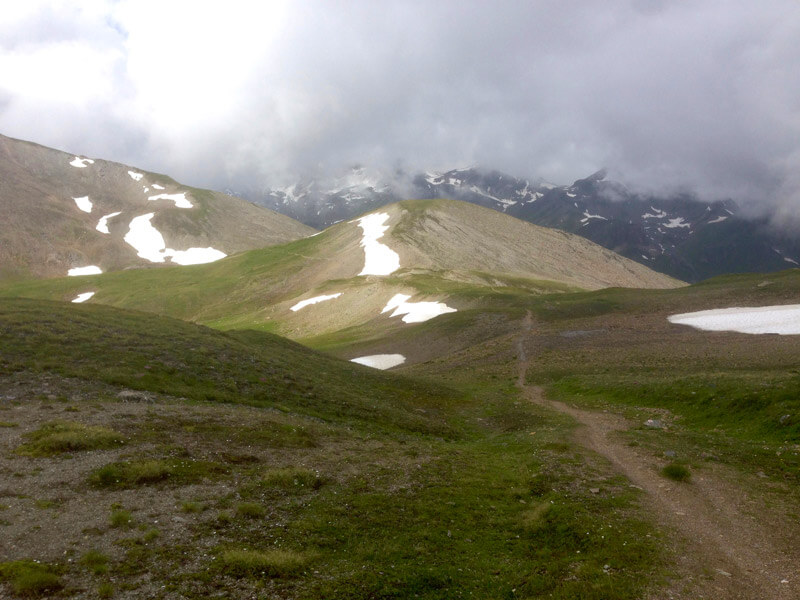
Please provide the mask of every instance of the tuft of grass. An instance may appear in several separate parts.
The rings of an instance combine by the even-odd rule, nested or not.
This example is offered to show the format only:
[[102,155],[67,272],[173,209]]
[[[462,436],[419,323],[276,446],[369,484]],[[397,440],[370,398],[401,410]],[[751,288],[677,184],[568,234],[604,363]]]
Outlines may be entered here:
[[251,519],[262,518],[265,516],[266,512],[265,508],[258,503],[246,502],[245,503],[241,503],[237,506],[236,511],[237,516]]
[[0,421],[0,428],[8,428],[19,427],[18,423],[5,421]]
[[116,509],[112,511],[110,519],[110,525],[115,528],[129,528],[133,526],[133,518],[130,511],[122,509]]
[[43,425],[37,430],[29,433],[25,436],[29,441],[18,447],[17,452],[25,455],[37,457],[51,456],[63,453],[88,450],[111,448],[123,444],[124,440],[119,432],[103,427],[86,425],[81,423],[69,421],[53,421]]
[[291,467],[287,468],[270,470],[264,476],[261,481],[262,485],[269,487],[278,488],[286,490],[318,490],[324,483],[318,472],[302,468]]
[[683,465],[676,463],[670,463],[661,470],[661,474],[666,477],[675,481],[681,482],[685,482],[689,480],[691,476],[689,469]]
[[252,550],[231,549],[222,552],[217,559],[217,563],[220,569],[229,575],[240,578],[289,577],[300,573],[309,560],[307,555],[295,551],[278,549],[262,551]]
[[89,480],[92,485],[103,488],[127,488],[157,483],[169,480],[177,484],[190,484],[226,472],[225,468],[214,462],[176,459],[170,460],[161,460],[153,459],[116,462],[108,464],[93,471],[90,475]]
[[109,557],[95,549],[91,549],[80,558],[80,564],[84,566],[96,575],[105,574],[108,570]]
[[61,580],[53,566],[29,560],[19,560],[10,562],[0,563],[0,580],[10,583],[15,594],[22,596],[40,597],[63,588]]
[[114,594],[114,586],[110,583],[103,583],[98,586],[97,593],[98,598],[112,598]]
[[188,513],[198,513],[203,511],[206,507],[203,503],[194,501],[185,501],[181,503],[180,508],[181,512]]

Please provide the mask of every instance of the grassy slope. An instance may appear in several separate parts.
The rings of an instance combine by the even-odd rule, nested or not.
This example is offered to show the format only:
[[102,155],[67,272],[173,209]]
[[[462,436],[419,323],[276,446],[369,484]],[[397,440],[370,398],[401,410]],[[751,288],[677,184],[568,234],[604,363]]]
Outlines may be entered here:
[[[17,469],[16,488],[27,491],[7,498],[3,524],[12,530],[37,502],[54,522],[74,523],[87,493],[102,507],[72,536],[46,541],[49,531],[27,530],[24,539],[35,542],[30,555],[6,555],[5,560],[36,559],[49,563],[69,593],[104,586],[158,596],[174,591],[198,599],[221,591],[242,597],[273,593],[283,597],[375,598],[509,597],[546,595],[556,598],[638,598],[659,556],[655,532],[636,516],[637,495],[602,464],[588,460],[562,441],[570,424],[518,402],[505,356],[494,356],[490,346],[472,349],[489,352],[468,369],[450,370],[444,385],[377,372],[318,355],[290,342],[260,332],[220,332],[166,318],[111,308],[19,299],[0,300],[0,384],[7,390],[30,389],[0,414],[9,427],[1,429],[2,467]],[[73,450],[64,457],[43,458],[14,450],[53,430],[53,417],[113,428],[124,442],[122,448]],[[82,465],[85,456],[92,469],[51,500],[51,490],[37,486],[37,477],[63,465]],[[108,389],[143,389],[158,399],[134,420]],[[82,558],[93,548],[101,548],[108,561],[94,572]],[[6,561],[0,572],[11,587],[20,565]],[[15,411],[28,407],[31,418],[14,423]],[[191,401],[185,408],[171,408],[177,396]],[[70,431],[98,431],[71,425]]]

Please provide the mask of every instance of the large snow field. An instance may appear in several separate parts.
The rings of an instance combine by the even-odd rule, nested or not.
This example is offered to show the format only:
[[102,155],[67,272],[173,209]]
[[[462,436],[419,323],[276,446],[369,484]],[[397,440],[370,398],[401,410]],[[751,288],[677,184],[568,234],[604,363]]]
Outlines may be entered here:
[[137,250],[138,256],[155,263],[164,263],[166,258],[171,258],[173,263],[182,265],[203,264],[216,261],[227,256],[225,253],[210,247],[204,248],[194,247],[184,251],[175,250],[167,247],[163,236],[151,223],[154,213],[149,213],[133,218],[128,231],[123,240]]
[[90,201],[88,195],[83,197],[74,197],[73,199],[80,210],[87,213],[91,213],[93,206],[92,202]]
[[102,274],[102,270],[97,266],[93,265],[89,265],[89,266],[74,268],[68,270],[68,276],[76,276],[91,275]]
[[426,321],[442,314],[457,312],[457,309],[450,307],[443,303],[427,301],[425,302],[408,302],[411,296],[403,294],[396,294],[387,304],[381,312],[382,314],[394,309],[390,317],[405,315],[401,320],[406,323],[417,323]]
[[100,218],[96,227],[96,230],[100,232],[105,234],[109,234],[108,224],[108,220],[122,213],[118,211],[118,212],[111,213]]
[[365,253],[365,265],[359,275],[389,275],[400,268],[399,255],[388,247],[378,241],[389,227],[383,224],[389,219],[388,213],[374,213],[361,218],[356,221],[363,231],[363,237],[361,244]]
[[176,208],[192,208],[193,204],[186,198],[186,192],[181,193],[171,194],[160,194],[148,197],[148,201],[155,201],[163,199],[173,201]]
[[672,315],[667,318],[671,323],[687,325],[699,329],[711,331],[731,331],[750,334],[774,334],[789,335],[800,334],[800,305],[779,305],[759,307],[738,307],[700,311],[696,312]]
[[92,291],[88,292],[82,293],[77,296],[70,302],[75,303],[82,303],[91,298],[95,293],[94,291]]
[[330,295],[323,295],[300,301],[296,304],[290,308],[291,311],[296,312],[305,307],[311,305],[333,299],[337,298],[343,294],[341,292]]
[[400,354],[379,354],[377,355],[370,355],[351,359],[351,362],[382,370],[388,369],[403,364],[406,360],[404,356]]
[[93,164],[94,160],[86,158],[82,158],[75,156],[69,164],[74,167],[79,168],[86,168],[89,164]]

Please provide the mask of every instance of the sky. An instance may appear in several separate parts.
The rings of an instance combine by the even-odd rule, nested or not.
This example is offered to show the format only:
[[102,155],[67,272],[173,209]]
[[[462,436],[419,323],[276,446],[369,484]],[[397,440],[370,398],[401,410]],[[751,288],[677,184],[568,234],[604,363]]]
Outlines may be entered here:
[[689,2],[646,0],[502,1],[311,1],[32,0],[5,3],[0,14],[0,133],[85,155],[113,160],[168,174],[185,183],[217,189],[243,189],[285,185],[299,178],[335,173],[356,164],[387,170],[438,170],[473,164],[564,185],[605,167],[610,177],[646,192],[692,191],[705,199],[730,198],[782,214],[800,213],[800,3],[796,0],[696,0]]

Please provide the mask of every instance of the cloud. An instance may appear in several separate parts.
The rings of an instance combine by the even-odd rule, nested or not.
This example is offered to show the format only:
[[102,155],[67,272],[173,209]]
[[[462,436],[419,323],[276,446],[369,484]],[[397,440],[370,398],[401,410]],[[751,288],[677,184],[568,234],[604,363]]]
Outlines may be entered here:
[[168,173],[191,184],[237,189],[287,182],[307,174],[333,172],[358,163],[391,170],[399,164],[410,170],[477,163],[521,175],[568,183],[603,167],[630,186],[653,191],[691,189],[708,198],[732,197],[752,206],[799,207],[798,144],[800,137],[800,14],[793,0],[753,3],[709,0],[690,3],[620,0],[603,3],[504,3],[494,7],[482,2],[250,2],[230,0],[223,4],[121,0],[116,2],[28,4],[0,17],[0,71],[10,75],[0,82],[0,132]]

